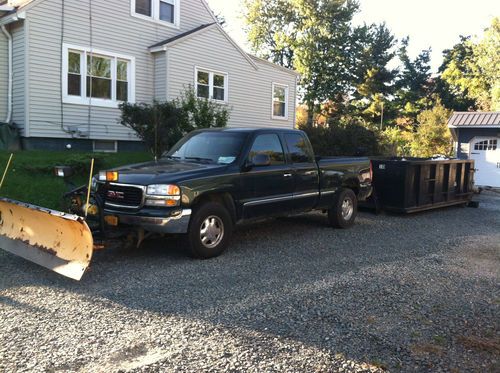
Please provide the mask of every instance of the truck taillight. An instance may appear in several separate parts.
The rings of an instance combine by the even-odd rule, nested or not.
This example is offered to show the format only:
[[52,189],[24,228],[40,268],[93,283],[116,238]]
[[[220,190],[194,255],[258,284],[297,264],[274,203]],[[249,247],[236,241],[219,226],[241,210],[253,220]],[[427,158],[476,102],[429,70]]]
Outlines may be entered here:
[[373,163],[374,162],[370,161],[370,180],[373,181]]

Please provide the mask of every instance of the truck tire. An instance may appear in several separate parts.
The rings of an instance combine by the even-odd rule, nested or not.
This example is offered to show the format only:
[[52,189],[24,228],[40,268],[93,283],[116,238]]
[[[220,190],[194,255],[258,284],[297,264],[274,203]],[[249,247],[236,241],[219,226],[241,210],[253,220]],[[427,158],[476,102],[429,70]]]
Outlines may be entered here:
[[191,256],[201,259],[209,259],[221,255],[226,249],[232,236],[233,226],[231,216],[225,207],[218,203],[212,202],[207,202],[196,208],[190,222],[188,233],[188,244]]
[[338,193],[336,197],[333,205],[328,212],[328,218],[331,225],[336,228],[340,228],[345,229],[350,227],[354,224],[357,214],[357,198],[354,192],[350,189],[343,189]]

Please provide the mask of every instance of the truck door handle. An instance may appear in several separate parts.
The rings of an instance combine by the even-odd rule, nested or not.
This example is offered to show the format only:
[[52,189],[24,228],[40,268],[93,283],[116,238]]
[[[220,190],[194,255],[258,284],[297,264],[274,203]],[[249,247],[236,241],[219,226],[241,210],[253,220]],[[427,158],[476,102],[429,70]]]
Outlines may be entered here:
[[290,173],[285,173],[283,176],[287,178],[290,177],[292,177],[292,174]]

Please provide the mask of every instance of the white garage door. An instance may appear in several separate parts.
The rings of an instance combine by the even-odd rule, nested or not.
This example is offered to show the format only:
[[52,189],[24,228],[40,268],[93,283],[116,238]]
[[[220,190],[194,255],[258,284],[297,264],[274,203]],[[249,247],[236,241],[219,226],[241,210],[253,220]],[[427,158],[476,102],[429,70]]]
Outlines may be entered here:
[[483,186],[500,187],[500,138],[479,138],[475,137],[470,144],[470,158],[475,160],[475,166],[476,170],[475,179],[475,184],[479,186]]

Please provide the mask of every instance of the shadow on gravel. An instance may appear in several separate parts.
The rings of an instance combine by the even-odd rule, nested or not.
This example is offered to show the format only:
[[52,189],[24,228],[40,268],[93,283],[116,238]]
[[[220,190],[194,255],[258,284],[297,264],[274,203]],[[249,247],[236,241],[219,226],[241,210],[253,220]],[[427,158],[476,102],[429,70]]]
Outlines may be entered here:
[[[280,219],[239,228],[233,238],[233,244],[225,255],[206,262],[186,258],[183,241],[175,238],[147,242],[140,250],[114,250],[95,253],[92,267],[80,283],[73,282],[15,257],[5,256],[1,260],[14,263],[19,272],[14,275],[3,270],[0,274],[0,290],[12,287],[33,286],[46,286],[80,294],[90,299],[103,298],[129,308],[201,320],[231,328],[244,328],[291,339],[339,353],[357,361],[378,361],[394,369],[417,366],[421,369],[433,369],[442,364],[446,369],[464,366],[460,354],[470,360],[465,348],[455,342],[455,337],[470,332],[483,333],[486,323],[495,323],[498,305],[487,303],[495,291],[494,282],[486,283],[480,278],[468,278],[448,270],[448,259],[463,242],[480,242],[482,238],[498,235],[499,218],[495,210],[453,208],[406,216],[360,214],[358,224],[350,230],[334,230],[328,227],[324,215],[316,214]],[[440,353],[422,352],[416,346],[425,343],[438,345]],[[455,353],[446,355],[447,348],[454,349]]]

